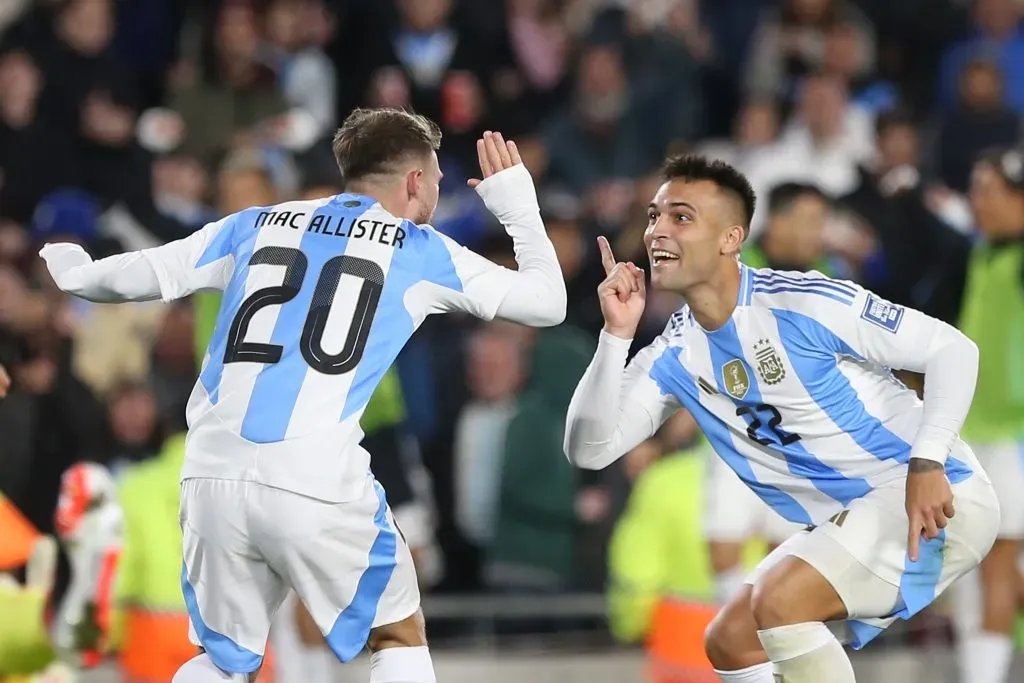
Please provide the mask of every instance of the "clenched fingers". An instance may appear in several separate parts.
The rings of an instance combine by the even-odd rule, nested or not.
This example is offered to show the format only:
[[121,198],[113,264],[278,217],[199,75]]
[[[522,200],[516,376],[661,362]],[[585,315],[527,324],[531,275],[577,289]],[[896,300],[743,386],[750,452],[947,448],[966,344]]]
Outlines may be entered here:
[[600,289],[605,292],[614,292],[621,302],[626,302],[632,293],[639,291],[641,285],[637,282],[637,278],[634,271],[635,267],[632,263],[619,263],[614,265],[605,281],[601,285]]

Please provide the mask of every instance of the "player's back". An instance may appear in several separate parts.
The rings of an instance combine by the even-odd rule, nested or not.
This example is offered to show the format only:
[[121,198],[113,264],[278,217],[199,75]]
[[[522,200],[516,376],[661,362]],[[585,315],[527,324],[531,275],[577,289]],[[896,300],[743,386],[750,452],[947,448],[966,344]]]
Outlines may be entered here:
[[271,207],[253,208],[226,218],[195,267],[229,257],[233,261],[214,332],[202,370],[188,406],[189,438],[183,478],[197,477],[251,480],[326,500],[346,500],[362,487],[370,458],[358,445],[362,433],[357,422],[374,389],[423,318],[439,306],[434,290],[457,287],[451,253],[443,238],[431,228],[392,216],[370,197],[344,194],[320,200],[290,202]]

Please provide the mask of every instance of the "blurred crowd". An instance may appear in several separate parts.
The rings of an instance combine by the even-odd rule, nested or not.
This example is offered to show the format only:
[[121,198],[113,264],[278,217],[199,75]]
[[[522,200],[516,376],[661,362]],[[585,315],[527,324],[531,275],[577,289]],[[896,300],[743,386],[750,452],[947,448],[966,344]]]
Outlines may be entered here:
[[[35,253],[43,242],[73,238],[98,257],[174,240],[221,216],[252,206],[341,191],[328,140],[354,106],[408,106],[437,120],[445,133],[440,159],[444,177],[436,227],[494,260],[514,265],[510,241],[464,181],[475,174],[474,140],[485,129],[515,139],[538,185],[543,214],[569,288],[568,323],[544,332],[448,317],[429,319],[397,362],[389,397],[397,411],[387,425],[392,446],[369,447],[380,479],[417,505],[435,591],[601,590],[608,537],[636,478],[650,462],[685,445],[691,430],[667,430],[603,473],[576,473],[561,454],[564,416],[571,393],[590,359],[601,320],[594,289],[602,275],[594,237],[608,235],[619,258],[645,265],[641,236],[660,161],[669,152],[694,151],[725,159],[749,176],[759,197],[747,262],[784,268],[813,268],[860,282],[885,297],[954,323],[959,311],[974,223],[967,193],[974,159],[985,149],[1018,143],[1024,102],[1024,3],[1014,0],[373,0],[8,0],[0,4],[0,362],[11,371],[13,392],[0,406],[0,490],[40,531],[52,532],[62,472],[81,459],[106,464],[117,479],[159,459],[183,426],[183,407],[194,381],[208,312],[195,301],[106,306],[68,299],[55,290]],[[658,334],[680,301],[652,293],[638,345]],[[174,522],[173,484],[161,509]]]

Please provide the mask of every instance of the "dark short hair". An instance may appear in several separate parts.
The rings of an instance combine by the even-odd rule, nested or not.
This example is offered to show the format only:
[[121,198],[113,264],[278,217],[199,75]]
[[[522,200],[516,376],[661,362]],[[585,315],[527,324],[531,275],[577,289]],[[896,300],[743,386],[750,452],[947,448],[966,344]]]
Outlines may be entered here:
[[768,208],[771,215],[787,210],[801,197],[809,195],[819,199],[827,204],[831,204],[831,199],[816,185],[806,183],[786,182],[773,187],[768,196]]
[[909,112],[899,107],[895,107],[879,112],[876,118],[875,129],[876,137],[882,137],[893,129],[903,127],[915,128],[915,121]]
[[679,155],[668,158],[663,165],[661,173],[665,181],[680,180],[687,182],[710,181],[731,196],[736,202],[742,205],[744,220],[741,226],[747,236],[756,206],[756,195],[747,178],[734,167],[721,160],[710,160],[705,157],[696,155]]
[[387,174],[396,171],[395,166],[409,156],[428,154],[439,149],[442,135],[439,126],[427,117],[399,109],[385,108],[370,109],[358,108],[349,115],[334,137],[332,147],[344,184],[373,175]]
[[982,151],[976,158],[976,165],[987,165],[993,168],[1001,178],[1008,188],[1016,192],[1024,191],[1024,150],[1016,147],[1008,147],[1004,146],[988,148]]

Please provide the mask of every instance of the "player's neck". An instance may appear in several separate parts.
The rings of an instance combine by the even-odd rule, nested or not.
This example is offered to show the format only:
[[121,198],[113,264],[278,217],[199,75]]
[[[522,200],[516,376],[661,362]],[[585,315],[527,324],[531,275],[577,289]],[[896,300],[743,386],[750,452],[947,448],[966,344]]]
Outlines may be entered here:
[[394,189],[376,183],[355,181],[348,183],[345,188],[345,192],[369,197],[379,203],[382,208],[392,215],[401,218],[410,218],[409,204],[398,197]]
[[735,310],[741,281],[741,272],[739,266],[720,269],[713,279],[688,289],[683,296],[694,318],[701,327],[708,331],[718,330],[726,324]]

